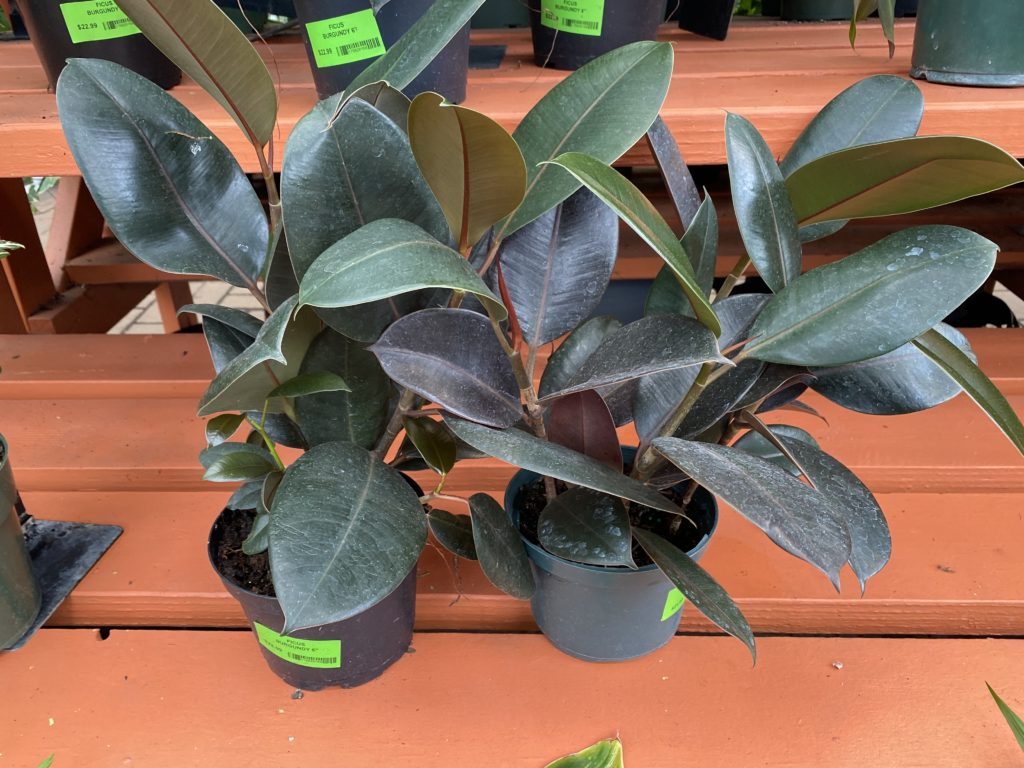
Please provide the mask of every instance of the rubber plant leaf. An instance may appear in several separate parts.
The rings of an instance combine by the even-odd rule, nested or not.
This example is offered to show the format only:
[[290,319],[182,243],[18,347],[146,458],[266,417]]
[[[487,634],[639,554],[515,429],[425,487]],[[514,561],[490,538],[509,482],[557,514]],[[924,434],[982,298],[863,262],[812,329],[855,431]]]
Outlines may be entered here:
[[916,338],[938,323],[986,281],[994,266],[998,248],[994,243],[968,230],[947,226],[927,226],[905,229],[835,263],[825,265],[801,275],[766,305],[749,333],[756,338],[743,349],[747,355],[771,362],[808,366],[838,366],[883,355]]
[[497,222],[514,210],[522,201],[526,187],[526,169],[519,146],[500,125],[485,115],[465,107],[445,103],[443,97],[436,93],[426,91],[414,99],[408,115],[409,140],[418,165],[443,210],[460,252],[464,252],[473,245]]
[[547,765],[546,768],[623,768],[623,752],[621,742],[617,739],[607,739],[599,742],[581,751],[561,758]]
[[203,476],[203,480],[210,482],[228,482],[249,481],[263,477],[277,468],[269,456],[255,452],[234,452],[217,459],[206,471]]
[[403,425],[409,438],[421,456],[431,469],[441,475],[446,475],[455,465],[457,458],[457,445],[455,439],[443,423],[429,418],[403,418]]
[[559,495],[544,508],[538,522],[538,538],[542,547],[552,554],[573,562],[601,566],[625,566],[635,570],[636,566],[632,557],[632,540],[629,515],[621,499],[583,487],[577,487]]
[[437,0],[410,29],[381,56],[355,77],[348,87],[346,93],[351,94],[366,85],[383,80],[398,91],[407,87],[435,58],[471,19],[485,0]]
[[660,114],[647,131],[647,142],[681,222],[685,226],[696,217],[701,201],[700,194],[682,155],[675,137]]
[[666,263],[674,272],[693,309],[695,316],[717,336],[721,330],[716,316],[699,284],[684,247],[647,197],[616,170],[599,160],[581,153],[564,153],[549,163],[563,168],[611,207]]
[[205,429],[207,442],[209,446],[218,445],[228,440],[238,429],[245,420],[244,414],[223,414],[213,418],[208,422]]
[[504,306],[477,275],[471,265],[455,251],[438,241],[417,225],[398,219],[381,219],[367,224],[330,247],[314,261],[300,281],[299,304],[330,308],[357,306],[428,288],[445,288],[473,294],[489,305],[492,312],[501,320],[507,316]]
[[350,442],[369,450],[375,445],[386,426],[390,386],[386,375],[374,355],[355,342],[330,329],[325,329],[312,342],[301,364],[300,375],[315,371],[333,373],[345,381],[349,389],[307,395],[294,401],[293,405],[297,423],[311,446],[334,441]]
[[501,428],[508,427],[523,419],[519,387],[509,360],[499,344],[487,318],[473,311],[462,309],[428,309],[405,316],[391,325],[371,348],[385,371],[394,381],[451,412],[480,423]]
[[825,573],[838,591],[840,587],[839,573],[850,557],[851,540],[841,514],[825,496],[773,464],[733,448],[667,437],[654,439],[653,445],[658,452],[761,529],[781,548]]
[[598,461],[618,471],[623,470],[623,460],[616,425],[608,406],[596,391],[586,390],[560,398],[553,403],[546,416],[547,439]]
[[360,99],[368,103],[390,119],[406,133],[408,125],[408,114],[411,104],[411,100],[399,90],[392,87],[385,82],[377,82],[363,86],[349,96],[349,100]]
[[990,418],[1020,453],[1024,455],[1024,426],[1006,399],[990,380],[962,350],[933,328],[914,340],[914,344],[935,363],[952,379],[959,384],[968,395]]
[[261,147],[269,142],[272,136],[277,115],[277,92],[272,78],[262,58],[236,24],[230,20],[220,8],[207,0],[118,0],[118,5],[132,20],[153,44],[217,101],[233,119],[254,146]]
[[[321,329],[321,323],[311,311],[295,313],[297,298],[293,297],[276,310],[265,323],[252,345],[227,365],[210,384],[199,403],[198,415],[204,416],[223,411],[260,411],[275,388],[298,375],[302,360],[311,342]],[[279,413],[283,407],[280,398],[273,398],[268,405],[268,412]]]
[[472,527],[475,549],[482,570],[490,582],[499,589],[518,599],[529,599],[534,591],[534,581],[531,566],[521,537],[505,510],[490,495],[479,493],[470,497],[469,504],[472,517]]
[[57,83],[57,100],[66,140],[102,215],[120,242],[136,257],[157,269],[178,274],[205,274],[258,293],[257,282],[267,250],[269,224],[251,183],[225,145],[177,100],[152,82],[115,63],[96,59],[70,59]]
[[943,205],[990,192],[1024,181],[1024,167],[1012,156],[993,144],[977,139],[959,136],[919,136],[852,147],[825,155],[796,169],[785,181],[800,226],[838,219],[853,219],[909,213]]
[[437,540],[443,547],[457,556],[465,559],[478,560],[474,537],[473,524],[472,518],[468,515],[458,515],[439,509],[431,509],[428,515],[428,525]]
[[593,313],[599,304],[611,279],[619,245],[619,222],[615,214],[588,190],[579,190],[564,201],[505,239],[499,251],[501,270],[526,343],[532,348],[538,348],[570,332]]
[[673,67],[673,52],[670,44],[641,41],[618,48],[589,62],[556,85],[527,113],[513,134],[523,154],[528,173],[526,197],[515,213],[496,228],[501,238],[511,234],[565,199],[580,186],[575,179],[543,164],[566,152],[584,153],[606,163],[612,163],[635,145],[656,119],[667,94]]
[[796,216],[786,188],[786,183],[770,149],[754,125],[740,115],[728,114],[726,118],[726,144],[732,200],[742,240],[747,254],[770,289],[777,294],[801,273],[802,255]]
[[697,609],[721,629],[745,644],[756,663],[756,646],[752,631],[744,616],[723,588],[702,568],[684,552],[664,538],[644,529],[634,528],[633,535],[659,568]]
[[445,422],[457,437],[488,455],[527,470],[623,498],[670,513],[681,514],[681,510],[653,489],[590,458],[517,429],[496,430],[452,416],[445,416]]
[[[774,464],[787,471],[795,477],[799,477],[802,471],[780,451],[778,447],[756,431],[751,430],[744,434],[733,444],[734,448],[744,451]],[[803,442],[816,448],[820,447],[814,437],[804,430],[793,426],[780,424],[773,424],[769,427],[776,438]]]

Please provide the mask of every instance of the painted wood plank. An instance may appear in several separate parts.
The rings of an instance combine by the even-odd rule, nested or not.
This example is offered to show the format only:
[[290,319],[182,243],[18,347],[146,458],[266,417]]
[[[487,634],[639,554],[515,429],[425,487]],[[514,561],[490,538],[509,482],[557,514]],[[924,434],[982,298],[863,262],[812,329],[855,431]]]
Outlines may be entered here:
[[44,630],[25,650],[0,658],[5,694],[0,700],[0,719],[4,724],[3,762],[31,767],[53,752],[56,765],[176,767],[183,765],[317,765],[330,753],[348,768],[482,766],[540,768],[552,759],[618,733],[625,745],[627,766],[715,765],[856,768],[867,765],[973,768],[1016,765],[1021,752],[983,684],[989,680],[1018,710],[1024,703],[1024,640],[763,638],[758,665],[752,669],[741,645],[727,638],[681,637],[645,660],[597,666],[563,656],[537,635],[418,634],[411,652],[375,682],[357,689],[327,691],[292,699],[292,691],[266,669],[249,632],[114,631],[102,642],[89,630]]
[[[869,585],[863,598],[851,573],[844,573],[844,591],[838,595],[818,572],[783,552],[727,506],[722,507],[719,527],[702,563],[738,601],[756,633],[845,634],[1024,635],[1024,574],[1014,542],[1024,540],[1024,491],[1016,494],[885,494],[879,498],[890,522],[894,543],[894,559]],[[227,493],[214,490],[200,493],[80,493],[30,492],[23,495],[29,511],[39,518],[122,525],[125,533],[55,615],[50,625],[78,627],[113,626],[245,627],[239,605],[227,595],[206,558],[208,529],[226,501]],[[491,586],[475,563],[462,561],[455,567],[434,548],[427,547],[419,565],[417,625],[420,630],[466,629],[500,631],[536,629],[527,603],[504,596]],[[682,631],[712,632],[718,631],[692,608],[685,609]],[[450,504],[443,505],[452,511],[465,512]]]

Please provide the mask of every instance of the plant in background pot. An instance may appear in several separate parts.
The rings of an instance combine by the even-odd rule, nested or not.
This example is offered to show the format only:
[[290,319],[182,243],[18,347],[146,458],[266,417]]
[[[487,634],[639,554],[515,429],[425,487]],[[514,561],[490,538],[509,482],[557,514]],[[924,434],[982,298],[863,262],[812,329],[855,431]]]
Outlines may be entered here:
[[147,40],[113,0],[78,0],[71,2],[61,2],[57,0],[20,0],[19,8],[28,29],[30,38],[45,69],[50,87],[54,87],[67,59],[77,57],[99,58],[119,63],[155,82],[163,88],[170,88],[180,82],[181,70],[165,57]]
[[[579,185],[542,164],[564,147],[612,161],[629,149],[655,119],[671,78],[672,51],[666,44],[642,43],[612,53],[575,73],[539,102],[512,137],[492,120],[427,93],[410,102],[399,92],[469,19],[481,0],[442,0],[343,93],[321,102],[295,126],[285,149],[280,194],[269,162],[277,100],[267,69],[245,38],[208,0],[123,0],[125,9],[142,30],[227,108],[256,151],[271,203],[265,214],[242,170],[221,141],[178,102],[143,79],[107,61],[71,60],[58,85],[58,102],[69,145],[113,233],[140,259],[169,272],[206,274],[251,290],[270,314],[265,321],[222,306],[187,307],[200,315],[217,375],[199,404],[209,446],[200,457],[209,480],[242,482],[210,533],[211,557],[229,589],[242,600],[265,656],[283,678],[297,687],[352,686],[372,679],[403,653],[411,638],[416,562],[430,529],[454,552],[477,559],[495,585],[518,597],[529,597],[533,584],[521,541],[499,504],[482,493],[468,499],[475,521],[427,506],[454,499],[443,488],[456,459],[476,453],[457,442],[416,393],[434,380],[417,366],[418,343],[450,358],[449,380],[457,390],[480,364],[501,383],[457,412],[495,428],[523,420],[518,383],[494,331],[510,317],[505,305],[468,261],[485,262],[503,240],[538,216],[562,216],[560,205]],[[565,206],[575,229],[595,220],[614,243],[615,218],[590,196],[581,193]],[[421,497],[394,467],[417,463],[437,469],[440,481]],[[620,478],[643,498],[653,497],[640,483]],[[615,247],[602,243],[608,273]],[[245,427],[245,442],[230,439]]]
[[[295,7],[318,94],[322,98],[345,91],[356,77],[374,60],[386,52],[436,4],[435,0],[296,0]],[[403,90],[410,95],[426,91],[437,91],[453,102],[465,100],[468,70],[470,25],[469,21],[453,34],[445,33],[446,43]],[[435,37],[437,30],[423,28],[420,33]]]

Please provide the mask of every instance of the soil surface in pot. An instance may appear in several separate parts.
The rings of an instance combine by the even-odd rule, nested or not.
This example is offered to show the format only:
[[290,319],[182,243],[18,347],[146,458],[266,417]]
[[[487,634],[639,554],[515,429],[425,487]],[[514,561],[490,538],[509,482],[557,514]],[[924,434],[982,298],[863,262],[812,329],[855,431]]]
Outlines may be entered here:
[[272,597],[276,596],[271,577],[268,554],[264,552],[256,555],[247,555],[242,550],[242,544],[249,535],[256,516],[254,510],[239,510],[225,509],[222,515],[218,530],[220,537],[216,547],[216,566],[219,572],[236,584],[259,595]]
[[[705,533],[684,520],[674,534],[671,529],[678,516],[630,502],[630,520],[634,526],[657,534],[667,539],[686,553],[698,545]],[[539,518],[547,503],[542,478],[523,486],[516,499],[520,515],[520,531],[534,545],[541,546],[537,533]],[[654,564],[644,549],[634,540],[632,544],[632,557],[638,568]],[[672,488],[661,493],[678,504],[682,501],[683,489]],[[556,480],[556,489],[560,495],[569,489],[564,482]]]

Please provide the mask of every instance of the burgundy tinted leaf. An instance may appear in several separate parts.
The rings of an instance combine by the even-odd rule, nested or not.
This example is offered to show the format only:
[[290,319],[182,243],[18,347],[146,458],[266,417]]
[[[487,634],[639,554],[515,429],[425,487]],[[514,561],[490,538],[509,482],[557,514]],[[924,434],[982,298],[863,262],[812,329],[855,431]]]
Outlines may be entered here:
[[589,390],[569,395],[556,401],[549,411],[547,419],[547,432],[550,440],[594,459],[618,471],[622,471],[623,463],[614,421],[608,407],[598,393]]

